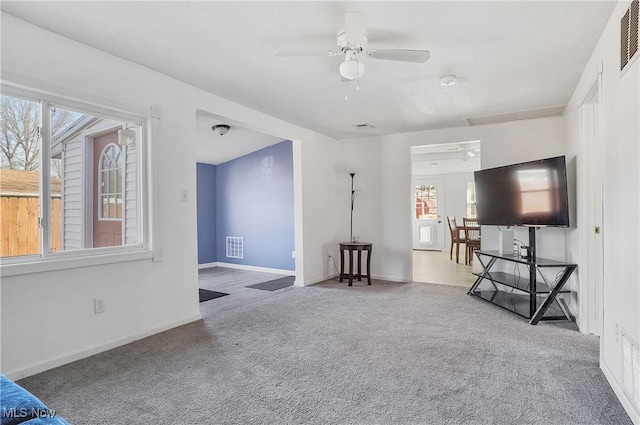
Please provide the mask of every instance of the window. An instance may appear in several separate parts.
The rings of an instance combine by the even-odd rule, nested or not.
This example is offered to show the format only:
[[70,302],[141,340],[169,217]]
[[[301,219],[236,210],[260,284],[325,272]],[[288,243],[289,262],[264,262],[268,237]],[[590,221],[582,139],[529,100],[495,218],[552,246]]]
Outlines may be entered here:
[[120,147],[114,144],[109,144],[102,152],[99,163],[100,169],[98,174],[100,179],[98,186],[99,196],[98,194],[99,219],[104,220],[112,219],[121,220],[122,216],[122,153]]
[[0,119],[0,257],[19,257],[11,262],[30,261],[44,257],[50,258],[73,255],[89,256],[100,252],[127,251],[144,248],[144,153],[145,119],[74,103],[68,105],[56,100],[40,98],[21,91],[3,88],[2,103],[2,113]]
[[475,182],[471,181],[467,182],[466,193],[466,218],[477,218],[476,205],[476,199]]
[[437,190],[435,185],[425,185],[415,185],[415,202],[416,210],[415,208],[416,219],[437,220],[438,216],[437,211]]
[[[41,203],[39,164],[39,146],[38,131],[40,119],[40,106],[37,101],[15,97],[1,96],[0,128],[0,257],[7,257],[40,254],[40,235],[39,222]],[[59,181],[54,180],[52,184],[57,185],[51,193],[52,198],[51,203],[52,208],[58,208],[60,203]]]

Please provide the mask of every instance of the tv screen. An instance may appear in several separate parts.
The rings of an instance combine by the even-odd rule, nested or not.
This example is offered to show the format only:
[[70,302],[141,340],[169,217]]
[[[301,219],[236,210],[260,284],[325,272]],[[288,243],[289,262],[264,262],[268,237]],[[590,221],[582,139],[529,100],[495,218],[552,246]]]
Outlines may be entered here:
[[477,217],[479,224],[486,225],[513,226],[546,226],[569,227],[569,221],[568,200],[565,156],[544,159],[477,171],[474,174],[476,193]]

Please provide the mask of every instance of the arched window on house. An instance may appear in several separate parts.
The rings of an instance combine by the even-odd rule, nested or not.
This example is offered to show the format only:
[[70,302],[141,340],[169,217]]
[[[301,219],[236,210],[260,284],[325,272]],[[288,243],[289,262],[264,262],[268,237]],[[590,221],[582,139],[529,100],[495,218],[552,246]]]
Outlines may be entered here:
[[100,166],[98,190],[99,190],[99,218],[102,220],[121,220],[123,212],[122,188],[123,186],[123,157],[122,152],[119,146],[112,143],[105,147],[100,157]]

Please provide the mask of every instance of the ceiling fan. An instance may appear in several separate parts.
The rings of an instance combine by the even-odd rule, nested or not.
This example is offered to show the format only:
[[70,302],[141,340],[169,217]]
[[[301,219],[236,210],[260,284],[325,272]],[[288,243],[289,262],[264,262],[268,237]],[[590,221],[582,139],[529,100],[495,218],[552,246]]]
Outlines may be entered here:
[[340,51],[319,52],[307,51],[278,51],[275,55],[279,57],[324,56],[330,57],[344,55],[345,59],[340,65],[339,69],[342,81],[346,82],[359,79],[364,74],[364,64],[359,60],[364,55],[369,58],[376,59],[407,62],[424,63],[431,57],[429,51],[425,50],[393,49],[372,49],[366,50],[368,42],[366,31],[366,16],[359,12],[345,12],[345,29],[339,32],[337,36],[337,41]]

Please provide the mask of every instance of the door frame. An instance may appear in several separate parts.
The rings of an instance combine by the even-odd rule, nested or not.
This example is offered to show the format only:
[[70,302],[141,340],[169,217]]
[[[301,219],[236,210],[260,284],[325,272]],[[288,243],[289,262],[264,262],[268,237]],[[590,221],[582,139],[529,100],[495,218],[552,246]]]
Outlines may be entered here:
[[[599,72],[589,90],[578,107],[580,116],[580,159],[578,170],[578,202],[577,209],[578,231],[580,242],[579,304],[579,327],[581,332],[602,336],[603,329],[604,243],[603,225],[604,213],[604,177],[602,116],[601,112],[602,100],[602,72]],[[600,234],[595,233],[595,227],[600,227]]]

